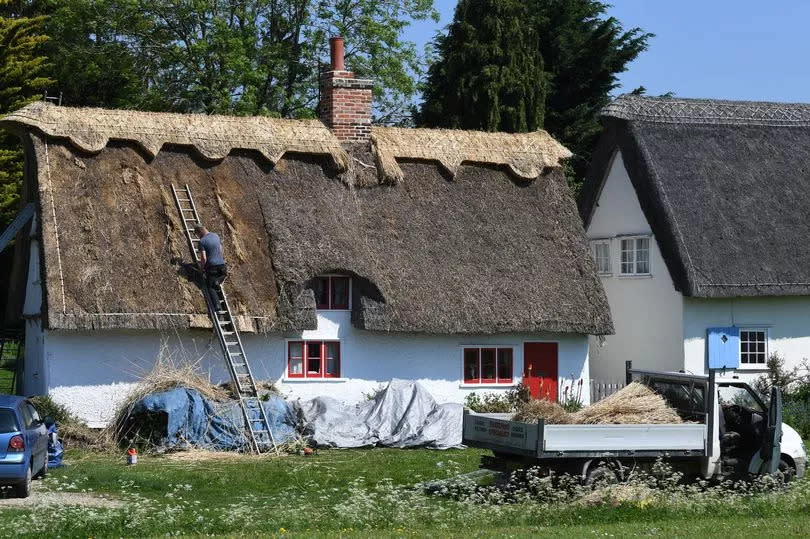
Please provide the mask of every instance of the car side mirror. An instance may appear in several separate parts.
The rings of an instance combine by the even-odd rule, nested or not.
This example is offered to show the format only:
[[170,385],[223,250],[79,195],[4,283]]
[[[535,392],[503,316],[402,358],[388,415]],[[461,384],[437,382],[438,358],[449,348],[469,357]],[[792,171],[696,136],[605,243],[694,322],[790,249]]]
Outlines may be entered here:
[[44,425],[48,428],[49,428],[55,424],[55,419],[51,416],[49,415],[44,418]]

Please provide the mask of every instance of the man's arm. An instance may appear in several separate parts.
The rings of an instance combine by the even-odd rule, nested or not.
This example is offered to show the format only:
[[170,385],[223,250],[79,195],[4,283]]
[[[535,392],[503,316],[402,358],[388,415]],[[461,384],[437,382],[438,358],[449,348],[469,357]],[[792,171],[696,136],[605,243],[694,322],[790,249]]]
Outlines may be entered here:
[[200,270],[204,270],[207,263],[207,254],[205,249],[200,244],[199,253],[200,258],[199,262]]

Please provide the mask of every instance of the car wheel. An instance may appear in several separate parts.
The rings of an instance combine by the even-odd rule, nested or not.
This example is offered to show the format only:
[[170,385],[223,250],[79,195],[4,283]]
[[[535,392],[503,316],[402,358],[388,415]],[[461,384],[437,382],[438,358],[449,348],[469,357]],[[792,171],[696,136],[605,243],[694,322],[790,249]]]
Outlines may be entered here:
[[44,460],[44,463],[41,469],[35,477],[36,478],[41,479],[46,477],[49,469],[48,462],[48,457],[46,453]]
[[19,498],[27,498],[30,494],[31,490],[32,476],[32,471],[30,465],[27,469],[26,479],[22,482],[14,485],[14,491],[15,495]]

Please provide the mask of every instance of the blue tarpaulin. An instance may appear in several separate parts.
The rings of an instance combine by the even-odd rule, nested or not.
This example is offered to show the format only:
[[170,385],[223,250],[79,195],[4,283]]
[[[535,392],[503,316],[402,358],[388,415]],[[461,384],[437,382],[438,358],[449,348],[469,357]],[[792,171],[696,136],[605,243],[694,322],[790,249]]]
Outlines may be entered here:
[[48,468],[56,468],[62,466],[63,448],[61,442],[58,438],[58,432],[56,424],[53,424],[48,427]]
[[[176,448],[190,446],[218,450],[246,450],[245,423],[239,404],[235,401],[220,403],[207,399],[196,390],[187,388],[177,388],[171,390],[146,396],[134,404],[130,414],[130,419],[136,422],[139,415],[147,413],[164,413],[167,417],[167,427],[163,445],[168,448]],[[281,397],[271,396],[267,400],[262,402],[276,443],[284,443],[295,437],[296,416],[292,406]]]

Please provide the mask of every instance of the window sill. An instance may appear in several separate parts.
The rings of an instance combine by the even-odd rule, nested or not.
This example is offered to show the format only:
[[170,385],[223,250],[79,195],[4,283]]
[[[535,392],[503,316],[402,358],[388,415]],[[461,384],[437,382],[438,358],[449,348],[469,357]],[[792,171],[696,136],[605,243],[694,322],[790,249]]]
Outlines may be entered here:
[[282,380],[283,383],[307,383],[311,382],[316,383],[343,383],[349,381],[349,379],[343,377],[335,378],[301,377],[284,377]]
[[753,372],[766,372],[768,369],[765,364],[759,364],[752,366],[740,364],[736,370],[738,371]]
[[649,279],[653,277],[653,275],[649,273],[645,274],[619,274],[618,277],[620,279]]
[[463,383],[459,384],[459,388],[469,389],[482,388],[512,388],[517,386],[520,384],[517,382],[511,382],[509,383],[479,383],[481,384],[473,383]]

